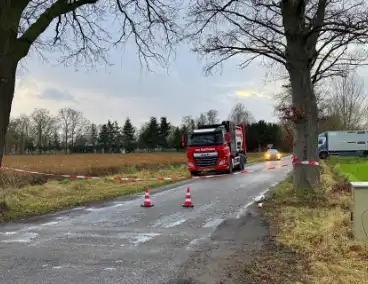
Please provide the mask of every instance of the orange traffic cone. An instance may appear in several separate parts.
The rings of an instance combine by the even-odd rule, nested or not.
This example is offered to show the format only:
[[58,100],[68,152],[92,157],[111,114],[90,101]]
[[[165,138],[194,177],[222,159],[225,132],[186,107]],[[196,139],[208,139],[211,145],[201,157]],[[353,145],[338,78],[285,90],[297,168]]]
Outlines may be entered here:
[[155,206],[152,203],[151,199],[150,198],[149,192],[147,187],[145,188],[145,192],[144,203],[140,206],[143,207],[150,207]]
[[183,205],[181,206],[184,207],[194,207],[194,205],[192,203],[191,198],[190,189],[188,186],[186,193],[185,201]]

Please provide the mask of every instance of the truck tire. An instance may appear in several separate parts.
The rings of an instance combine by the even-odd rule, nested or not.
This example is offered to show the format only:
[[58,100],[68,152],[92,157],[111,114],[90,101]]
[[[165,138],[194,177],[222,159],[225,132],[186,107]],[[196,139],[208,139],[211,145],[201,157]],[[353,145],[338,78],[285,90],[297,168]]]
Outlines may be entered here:
[[230,158],[229,167],[229,169],[225,172],[228,174],[232,173],[233,171],[233,159]]
[[239,167],[240,171],[243,171],[245,169],[245,165],[246,161],[244,155],[241,155],[240,158],[240,166]]
[[319,155],[320,159],[324,159],[323,160],[328,158],[328,153],[326,152],[323,152],[319,153]]
[[192,171],[190,172],[192,176],[200,176],[200,172],[196,171]]

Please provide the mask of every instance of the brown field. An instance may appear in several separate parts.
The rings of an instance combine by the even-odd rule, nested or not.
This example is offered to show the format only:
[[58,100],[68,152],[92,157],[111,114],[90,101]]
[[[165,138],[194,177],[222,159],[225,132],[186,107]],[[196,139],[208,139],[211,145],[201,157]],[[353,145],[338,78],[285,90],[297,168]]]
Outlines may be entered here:
[[68,174],[85,175],[100,176],[129,171],[132,167],[137,170],[146,169],[156,169],[171,165],[178,165],[186,163],[185,153],[172,152],[170,153],[145,153],[123,154],[90,154],[56,155],[29,156],[25,155],[19,156],[4,156],[4,166],[7,167],[46,173],[61,174]]
[[[166,168],[170,166],[181,165],[186,163],[186,158],[185,153],[173,152],[168,153],[144,153],[122,154],[90,154],[56,155],[40,155],[4,156],[4,167],[40,172],[44,173],[82,175],[101,176],[125,172],[130,172],[133,170],[154,170],[162,168]],[[248,162],[255,162],[262,159],[262,154],[256,153],[248,153]]]

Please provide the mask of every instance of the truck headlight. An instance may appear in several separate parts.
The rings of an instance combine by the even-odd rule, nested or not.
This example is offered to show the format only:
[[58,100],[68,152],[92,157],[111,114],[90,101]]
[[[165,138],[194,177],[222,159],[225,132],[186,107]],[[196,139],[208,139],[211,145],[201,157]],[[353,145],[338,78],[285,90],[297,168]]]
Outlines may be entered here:
[[219,165],[224,165],[225,164],[225,160],[221,159],[223,160],[220,160]]
[[193,163],[192,162],[188,162],[188,167],[194,167]]

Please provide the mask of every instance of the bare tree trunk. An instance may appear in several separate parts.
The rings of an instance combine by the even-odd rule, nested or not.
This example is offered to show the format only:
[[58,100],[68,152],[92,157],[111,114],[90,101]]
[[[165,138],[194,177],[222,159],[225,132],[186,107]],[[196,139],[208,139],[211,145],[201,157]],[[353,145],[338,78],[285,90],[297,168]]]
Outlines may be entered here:
[[9,120],[14,93],[15,86],[16,74],[17,63],[15,63],[9,58],[4,54],[3,47],[4,42],[0,42],[0,166],[2,163],[3,156],[4,154],[5,138],[7,130],[9,124]]
[[19,1],[17,2],[9,0],[4,0],[0,2],[0,165],[2,165],[6,135],[9,124],[11,109],[14,96],[17,66],[19,61],[26,53],[21,54],[21,52],[17,47],[17,40],[18,26],[22,9],[28,4],[24,1]]
[[[296,125],[295,142],[293,152],[294,156],[300,161],[319,161],[317,150],[318,144],[317,145],[318,137],[317,129],[318,123],[317,121],[318,117],[317,101],[310,78],[310,70],[301,66],[298,68],[293,68],[289,69],[293,94],[293,104],[295,108],[295,127]],[[320,180],[320,170],[318,166],[312,165],[295,165],[295,168],[293,176],[294,189],[311,189],[319,186]]]
[[9,55],[11,46],[11,39],[7,40],[9,41],[3,40],[7,38],[3,33],[9,33],[8,31],[4,31],[0,26],[0,92],[0,166],[2,163],[4,153],[5,139],[7,131],[9,125],[11,108],[14,95],[16,76],[16,71],[18,62],[12,59]]

